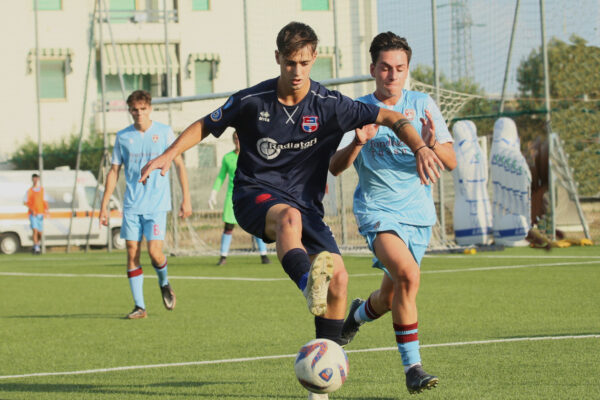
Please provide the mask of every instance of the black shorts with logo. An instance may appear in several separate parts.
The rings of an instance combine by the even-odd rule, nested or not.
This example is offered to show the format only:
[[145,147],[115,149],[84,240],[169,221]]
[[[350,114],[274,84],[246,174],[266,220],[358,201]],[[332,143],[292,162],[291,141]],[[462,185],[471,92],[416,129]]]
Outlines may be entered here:
[[266,190],[256,187],[247,188],[239,186],[234,188],[233,199],[233,206],[236,219],[238,223],[244,230],[253,235],[263,239],[267,243],[273,243],[274,240],[265,237],[265,225],[267,212],[273,206],[277,204],[287,204],[299,210],[302,217],[302,243],[309,255],[317,254],[322,251],[327,251],[337,254],[341,254],[336,243],[332,232],[328,225],[324,223],[319,213],[315,210],[304,211],[292,202],[284,200],[278,195],[272,191]]

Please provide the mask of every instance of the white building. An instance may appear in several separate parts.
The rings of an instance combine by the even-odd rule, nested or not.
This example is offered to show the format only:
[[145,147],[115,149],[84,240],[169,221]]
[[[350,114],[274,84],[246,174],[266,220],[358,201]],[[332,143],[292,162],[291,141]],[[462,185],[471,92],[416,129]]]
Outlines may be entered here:
[[[83,126],[84,134],[102,134],[105,119],[107,132],[111,135],[131,122],[125,108],[120,83],[120,72],[125,88],[125,97],[134,89],[148,89],[155,98],[167,96],[165,46],[168,42],[172,80],[171,97],[236,91],[279,74],[274,55],[276,34],[289,21],[302,21],[313,27],[320,39],[318,60],[312,72],[315,80],[368,74],[369,61],[368,49],[371,38],[377,33],[376,0],[37,0],[38,8],[38,47],[40,67],[40,121],[42,142],[51,143],[78,133]],[[25,140],[38,140],[38,122],[36,110],[36,89],[35,0],[10,2],[2,17],[3,34],[0,39],[4,54],[11,56],[3,59],[1,82],[5,91],[2,97],[4,116],[0,121],[1,148],[0,161],[5,161]],[[170,121],[176,133],[222,104],[224,98],[171,105]],[[231,148],[231,141],[223,140],[216,146],[203,146],[203,153],[212,152],[215,163]],[[169,114],[164,105],[154,107],[153,119],[169,124]],[[100,4],[103,9],[103,22],[96,21],[91,49],[89,44],[94,10]],[[102,118],[100,59],[105,78],[106,117]],[[90,66],[86,116],[82,125],[82,118],[88,61]],[[198,164],[198,154],[188,153],[186,160],[190,167]],[[352,97],[364,94],[368,88],[356,87],[357,92],[340,90]],[[339,55],[339,69],[336,76],[335,51]],[[165,28],[164,1],[166,5],[169,23]]]

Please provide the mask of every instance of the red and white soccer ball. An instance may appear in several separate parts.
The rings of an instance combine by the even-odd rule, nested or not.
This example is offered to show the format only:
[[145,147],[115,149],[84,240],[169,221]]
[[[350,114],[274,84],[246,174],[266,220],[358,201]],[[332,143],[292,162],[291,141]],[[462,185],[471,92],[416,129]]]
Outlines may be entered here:
[[297,355],[294,368],[298,381],[308,390],[315,393],[330,393],[335,391],[340,388],[347,378],[349,370],[349,365],[347,356],[343,348],[333,341],[326,339],[314,339],[302,346]]

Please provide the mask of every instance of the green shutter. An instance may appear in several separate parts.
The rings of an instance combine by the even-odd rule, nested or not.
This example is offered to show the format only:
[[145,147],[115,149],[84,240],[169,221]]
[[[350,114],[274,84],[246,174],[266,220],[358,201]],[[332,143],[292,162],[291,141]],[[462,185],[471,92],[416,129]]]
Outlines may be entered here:
[[316,81],[321,81],[325,79],[329,79],[333,78],[333,57],[317,57],[313,66],[311,70],[311,78]]
[[197,11],[208,11],[209,9],[209,0],[192,0],[192,10]]
[[194,65],[195,77],[195,93],[198,94],[213,93],[212,70],[212,61],[195,61]]
[[[148,74],[140,75],[123,74],[123,80],[125,95],[126,97],[135,90],[145,90],[150,92],[152,88],[151,81],[152,76]],[[120,82],[118,75],[105,75],[105,97],[106,101],[123,100],[123,97],[121,89]],[[101,92],[101,86],[100,77],[98,77],[98,98],[100,98]]]
[[304,11],[328,11],[329,9],[329,0],[302,0],[301,5],[301,10]]
[[[62,9],[61,0],[37,0],[38,11],[39,10],[60,10]],[[35,0],[33,0],[34,8],[35,6]]]
[[66,98],[65,75],[65,60],[40,60],[40,98],[45,99],[62,99]]

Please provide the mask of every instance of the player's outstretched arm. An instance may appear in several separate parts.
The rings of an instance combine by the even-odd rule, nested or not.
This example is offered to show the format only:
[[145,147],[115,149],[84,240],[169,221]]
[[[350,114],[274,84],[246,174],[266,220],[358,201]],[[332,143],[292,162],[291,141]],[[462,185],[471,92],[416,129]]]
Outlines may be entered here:
[[350,144],[336,152],[330,160],[329,171],[335,176],[337,176],[350,167],[358,155],[363,146],[376,135],[378,127],[374,124],[370,124],[356,129],[354,138]]
[[399,139],[403,141],[411,150],[415,156],[417,165],[417,171],[423,184],[435,183],[437,178],[441,177],[438,169],[445,169],[444,165],[437,155],[431,150],[405,116],[401,113],[383,108],[381,107],[375,122],[378,124],[384,125],[392,129]]
[[429,110],[425,110],[425,114],[426,118],[421,118],[422,128],[421,133],[423,139],[429,148],[434,151],[434,152],[443,163],[446,168],[451,171],[457,166],[456,156],[452,142],[442,143],[437,142],[434,120]]
[[108,205],[117,183],[118,178],[121,166],[120,164],[112,164],[111,168],[107,175],[104,191],[103,197],[101,201],[100,212],[99,216],[100,224],[103,225],[108,226],[108,220],[109,216]]
[[185,218],[189,217],[192,213],[191,198],[189,190],[189,182],[188,177],[183,158],[180,154],[174,160],[174,162],[177,172],[178,177],[182,192],[182,202],[180,208],[179,215],[181,218]]
[[153,170],[160,169],[163,177],[169,169],[174,159],[185,151],[201,141],[208,135],[204,128],[203,119],[200,119],[189,126],[159,157],[151,160],[142,168],[139,182],[145,183],[148,177]]

